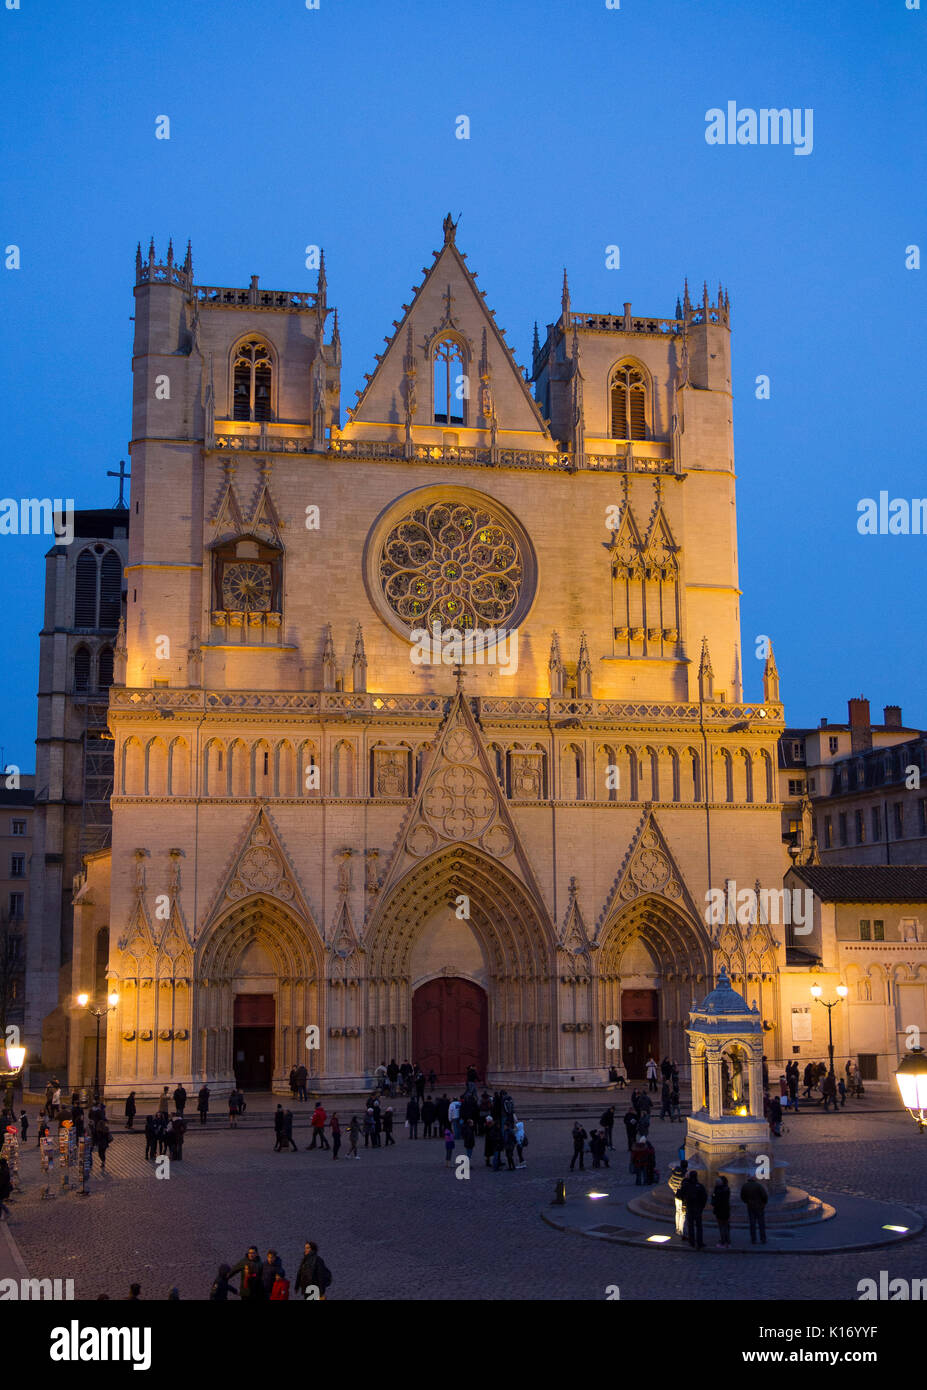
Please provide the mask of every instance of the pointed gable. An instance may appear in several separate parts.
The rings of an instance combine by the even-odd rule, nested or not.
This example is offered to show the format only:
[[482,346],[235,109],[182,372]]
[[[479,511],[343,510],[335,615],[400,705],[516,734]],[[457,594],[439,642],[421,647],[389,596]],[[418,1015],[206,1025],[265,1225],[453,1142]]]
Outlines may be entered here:
[[675,861],[666,839],[653,813],[648,811],[644,815],[636,833],[630,844],[614,884],[598,919],[597,928],[598,934],[622,907],[640,897],[655,894],[675,902],[699,921],[700,915],[685,885],[685,880]]
[[[411,305],[403,305],[403,318],[394,321],[394,331],[349,416],[352,425],[406,423],[407,388],[411,372],[415,401],[414,426],[435,426],[432,396],[432,353],[442,338],[449,337],[460,346],[464,360],[463,373],[469,380],[465,428],[492,429],[494,418],[501,429],[534,433],[543,441],[551,440],[546,425],[504,335],[476,284],[476,274],[468,269],[455,241],[456,224],[445,218],[445,240],[416,290]],[[343,433],[350,437],[350,424]]]
[[289,906],[313,924],[319,920],[304,893],[282,842],[265,809],[261,807],[256,813],[236,851],[205,921],[211,921],[232,903],[251,894],[272,897]]

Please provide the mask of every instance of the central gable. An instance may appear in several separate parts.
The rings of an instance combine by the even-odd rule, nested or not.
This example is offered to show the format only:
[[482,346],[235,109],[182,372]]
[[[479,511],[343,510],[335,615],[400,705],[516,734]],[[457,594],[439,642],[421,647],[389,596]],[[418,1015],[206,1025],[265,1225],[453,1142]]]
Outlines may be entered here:
[[[358,425],[387,425],[459,430],[511,431],[535,434],[540,448],[552,438],[500,328],[455,242],[456,226],[448,216],[444,223],[444,242],[409,305],[403,305],[403,318],[394,322],[394,332],[352,411],[343,435],[350,438]],[[450,377],[455,407],[449,413],[435,396],[435,356],[439,359],[438,373]],[[449,358],[445,367],[442,352]]]

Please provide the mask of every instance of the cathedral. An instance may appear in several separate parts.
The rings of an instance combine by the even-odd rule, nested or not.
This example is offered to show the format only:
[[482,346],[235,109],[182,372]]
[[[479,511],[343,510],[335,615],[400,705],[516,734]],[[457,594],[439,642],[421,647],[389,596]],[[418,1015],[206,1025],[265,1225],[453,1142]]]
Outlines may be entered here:
[[[605,1080],[610,1066],[640,1078],[648,1054],[673,1056],[687,1075],[686,1017],[723,967],[762,1020],[769,1056],[778,1056],[783,932],[759,919],[713,925],[705,904],[720,886],[781,888],[783,860],[776,748],[784,718],[771,651],[759,703],[743,703],[728,296],[684,293],[670,318],[573,310],[565,273],[558,312],[534,340],[530,368],[519,366],[447,217],[441,246],[402,306],[352,408],[341,414],[339,326],[322,259],[314,292],[196,284],[191,255],[136,255],[130,503],[125,615],[116,635],[108,714],[113,751],[112,844],[86,856],[74,895],[73,978],[119,995],[105,1026],[108,1092],[156,1096],[164,1083],[285,1089],[290,1068],[305,1063],[316,1091],[361,1090],[380,1061],[411,1059],[450,1085],[471,1065],[491,1083],[578,1086]],[[81,1071],[82,1027],[71,1027],[72,1076]]]

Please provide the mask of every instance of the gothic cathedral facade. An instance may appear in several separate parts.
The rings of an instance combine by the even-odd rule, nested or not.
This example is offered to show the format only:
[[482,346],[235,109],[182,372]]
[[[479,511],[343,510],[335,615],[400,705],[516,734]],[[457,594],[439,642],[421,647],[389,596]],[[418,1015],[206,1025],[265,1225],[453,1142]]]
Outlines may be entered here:
[[760,704],[743,703],[728,298],[684,300],[669,319],[573,311],[565,275],[559,316],[535,339],[531,371],[518,366],[446,218],[443,240],[342,424],[338,315],[328,304],[324,259],[314,293],[195,285],[191,259],[137,255],[130,539],[125,626],[118,639],[109,713],[115,760],[112,849],[89,858],[75,893],[75,988],[103,929],[109,928],[109,986],[120,998],[107,1026],[106,1073],[110,1093],[157,1094],[164,1082],[286,1089],[290,1067],[305,1062],[316,1090],[360,1090],[381,1061],[412,1059],[450,1085],[472,1064],[490,1082],[575,1086],[605,1079],[609,1065],[639,1077],[648,1051],[686,1064],[685,1019],[723,966],[765,1022],[770,1056],[779,1054],[781,930],[759,921],[713,927],[705,920],[707,890],[724,885],[782,887],[782,852],[776,757],[784,717],[771,655]]

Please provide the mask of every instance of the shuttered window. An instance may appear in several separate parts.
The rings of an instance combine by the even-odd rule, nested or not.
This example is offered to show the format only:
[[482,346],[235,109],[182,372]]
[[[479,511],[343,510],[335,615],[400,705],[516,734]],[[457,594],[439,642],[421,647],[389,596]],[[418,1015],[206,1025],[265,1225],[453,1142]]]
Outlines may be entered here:
[[613,376],[611,388],[611,437],[626,440],[644,440],[647,436],[647,402],[645,377],[642,371],[630,364],[619,365]]
[[91,550],[84,550],[78,558],[76,568],[75,595],[75,627],[92,628],[96,626],[97,568],[97,561]]

